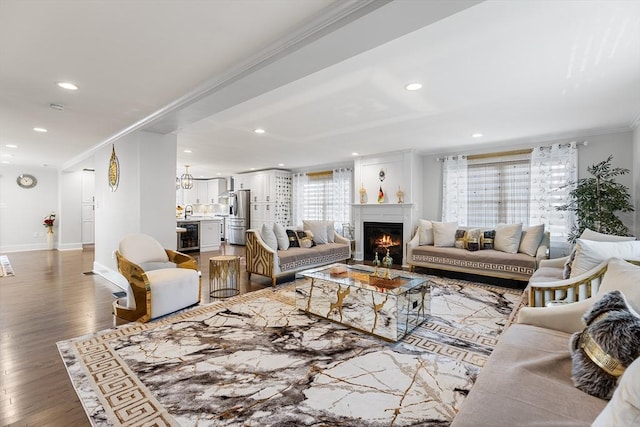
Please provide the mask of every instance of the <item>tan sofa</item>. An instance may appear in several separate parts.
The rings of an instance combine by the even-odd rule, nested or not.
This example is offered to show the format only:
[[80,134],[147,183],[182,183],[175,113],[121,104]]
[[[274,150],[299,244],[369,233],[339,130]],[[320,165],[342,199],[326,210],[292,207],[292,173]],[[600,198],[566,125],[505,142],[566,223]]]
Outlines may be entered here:
[[258,230],[251,229],[246,232],[247,239],[246,246],[246,268],[250,278],[252,273],[272,278],[272,286],[275,286],[278,277],[304,270],[350,259],[351,255],[350,241],[334,232],[334,243],[320,244],[310,248],[291,247],[285,250],[273,250],[265,243]]
[[[572,362],[569,345],[571,334],[583,329],[582,316],[602,295],[613,290],[620,290],[636,309],[640,308],[640,268],[621,260],[609,260],[609,269],[603,277],[600,288],[594,296],[578,302],[554,307],[522,307],[518,313],[517,322],[509,327],[503,334],[453,421],[451,427],[550,426],[591,426],[638,425],[615,422],[611,418],[640,420],[640,396],[636,395],[629,403],[629,395],[623,395],[627,408],[620,407],[615,393],[611,402],[590,395],[574,387],[571,377]],[[629,368],[621,377],[618,388],[637,385],[637,362],[633,369]]]
[[491,249],[485,249],[474,251],[452,247],[436,247],[432,245],[419,245],[419,237],[418,233],[406,244],[407,263],[412,271],[416,266],[442,270],[446,270],[478,275],[502,278],[523,281],[528,281],[538,267],[540,261],[548,257],[549,239],[549,233],[547,232],[539,245],[535,257],[522,253],[507,253]]

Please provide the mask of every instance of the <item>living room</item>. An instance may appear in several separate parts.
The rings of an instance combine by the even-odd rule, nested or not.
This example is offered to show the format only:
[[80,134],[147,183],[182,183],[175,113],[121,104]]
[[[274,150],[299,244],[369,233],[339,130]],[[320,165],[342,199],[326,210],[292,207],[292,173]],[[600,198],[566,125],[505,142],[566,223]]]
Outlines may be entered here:
[[[106,93],[94,98],[95,116],[76,116],[68,126],[69,138],[55,136],[55,121],[65,114],[77,114],[84,103],[79,101],[88,80],[82,79],[76,96],[38,87],[43,95],[28,101],[47,113],[30,116],[19,105],[2,123],[32,121],[29,130],[47,116],[49,132],[42,134],[19,134],[7,130],[0,140],[3,162],[0,177],[0,253],[33,252],[34,262],[47,263],[47,235],[41,219],[55,210],[54,245],[63,260],[82,249],[83,168],[96,176],[94,258],[83,258],[78,274],[92,271],[125,288],[112,255],[123,235],[133,232],[151,233],[165,247],[175,249],[175,180],[189,163],[194,177],[228,177],[252,170],[279,168],[305,174],[342,167],[353,168],[352,204],[355,213],[359,208],[359,190],[366,187],[370,207],[377,208],[378,170],[387,168],[384,205],[397,205],[395,193],[400,188],[411,213],[404,227],[412,234],[419,219],[443,219],[443,157],[470,156],[577,143],[578,178],[587,177],[587,167],[613,155],[613,166],[631,170],[618,180],[630,190],[635,211],[622,216],[632,235],[640,236],[640,107],[637,102],[638,78],[637,5],[633,2],[594,2],[605,16],[618,6],[633,20],[592,27],[593,21],[572,20],[561,14],[555,18],[574,30],[575,46],[545,66],[527,62],[554,42],[537,33],[531,45],[512,58],[499,58],[505,51],[497,47],[515,28],[483,23],[485,18],[508,21],[509,13],[526,14],[502,2],[456,2],[460,10],[441,10],[437,17],[411,20],[392,8],[418,3],[442,6],[445,2],[347,2],[364,16],[379,16],[364,29],[354,29],[365,41],[354,36],[350,54],[332,44],[321,47],[333,58],[307,64],[299,57],[253,75],[238,74],[227,81],[209,81],[203,66],[190,82],[165,92],[164,98],[146,98],[165,77],[145,67],[149,88],[140,80],[126,90],[145,101],[112,105]],[[453,41],[428,52],[433,58],[450,66],[448,75],[391,77],[374,73],[358,73],[340,62],[423,28],[428,20],[448,22],[468,8],[462,22],[487,31],[480,43],[496,42],[496,54],[479,63],[467,58],[464,49],[453,63],[439,50],[454,50],[460,46]],[[332,67],[330,77],[345,76],[336,83],[350,89],[339,98],[324,98],[317,93],[335,91],[335,86],[323,86],[321,70]],[[23,57],[1,87],[10,86],[31,68]],[[118,157],[119,183],[115,190],[107,184],[113,152]],[[403,85],[420,76],[430,96],[405,91]],[[109,103],[115,118],[108,128],[100,123],[108,114],[99,109],[100,102]],[[37,178],[37,186],[23,189],[15,180],[26,173]],[[251,57],[248,49],[232,56],[222,69]],[[430,77],[444,87],[459,86],[456,91],[436,91],[427,84]],[[488,104],[475,105],[477,98],[496,99],[488,116],[481,112]],[[474,36],[460,30],[461,43],[474,50]],[[351,104],[347,102],[360,82],[366,95]],[[13,2],[0,4],[0,15],[13,16]],[[569,247],[551,246],[552,258],[568,254]],[[551,86],[545,86],[545,68],[559,75]],[[39,17],[43,30],[64,21]],[[311,81],[321,87],[313,97],[303,87]],[[307,18],[331,2],[314,2]],[[55,81],[71,76],[74,72],[63,67]],[[535,72],[516,79],[519,70],[530,66]],[[90,21],[104,29],[110,25],[94,16]],[[533,102],[532,93],[555,94]],[[378,36],[371,27],[382,23],[388,23]],[[256,125],[264,125],[267,134],[253,134]],[[5,40],[11,40],[13,26],[7,23]],[[501,67],[497,80],[484,79]],[[202,82],[209,83],[199,88],[198,97],[190,90]],[[286,28],[290,31],[303,21],[300,17]],[[65,111],[55,110],[49,103],[68,106]],[[411,169],[404,168],[403,156],[410,158]],[[474,16],[475,6],[490,8]],[[100,128],[99,138],[87,128]],[[100,313],[101,326],[110,314]],[[264,78],[258,89],[250,84]],[[356,248],[357,262],[365,256]],[[177,59],[178,48],[167,56]],[[589,19],[597,14],[587,7]],[[538,10],[532,21],[545,14]],[[164,56],[161,49],[150,56]],[[419,94],[419,100],[404,97]],[[300,115],[291,114],[299,105]],[[308,100],[284,97],[296,95]],[[530,1],[524,6],[537,9]],[[158,70],[162,64],[151,62]]]

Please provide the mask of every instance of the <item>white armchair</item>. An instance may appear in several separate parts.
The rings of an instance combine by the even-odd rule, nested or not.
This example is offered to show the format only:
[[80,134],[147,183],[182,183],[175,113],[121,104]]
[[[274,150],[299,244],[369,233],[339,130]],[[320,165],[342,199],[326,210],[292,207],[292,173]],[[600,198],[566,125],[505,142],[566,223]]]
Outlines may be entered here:
[[114,312],[117,317],[127,320],[144,322],[171,313],[199,302],[201,298],[201,284],[196,260],[185,254],[164,248],[152,237],[142,234],[131,234],[124,237],[119,245],[119,250],[115,252],[119,271],[128,280],[130,287],[129,292],[133,294],[134,306],[123,306],[121,300],[115,300],[114,305]]

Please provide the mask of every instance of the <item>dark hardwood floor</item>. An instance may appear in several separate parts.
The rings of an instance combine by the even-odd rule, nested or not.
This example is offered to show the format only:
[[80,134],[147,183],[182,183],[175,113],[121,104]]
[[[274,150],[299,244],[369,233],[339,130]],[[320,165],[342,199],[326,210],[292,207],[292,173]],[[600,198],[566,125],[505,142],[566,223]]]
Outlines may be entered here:
[[[72,386],[56,346],[56,342],[91,333],[124,323],[114,318],[112,312],[113,292],[122,290],[100,276],[91,274],[94,257],[93,249],[89,247],[81,251],[42,251],[7,253],[16,276],[0,278],[0,425],[23,426],[90,426],[89,422]],[[220,251],[192,253],[198,260],[202,273],[203,303],[209,302],[208,289],[208,258],[220,254],[240,254],[242,261],[240,286],[241,294],[270,286],[271,279],[254,275],[248,281],[244,263],[244,247],[223,244]]]

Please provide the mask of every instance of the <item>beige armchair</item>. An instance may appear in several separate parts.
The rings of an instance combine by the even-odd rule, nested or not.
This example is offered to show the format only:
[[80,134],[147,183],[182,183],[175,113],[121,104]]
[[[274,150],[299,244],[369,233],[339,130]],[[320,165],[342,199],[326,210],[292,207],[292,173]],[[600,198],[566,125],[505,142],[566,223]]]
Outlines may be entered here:
[[119,250],[115,252],[119,271],[129,283],[128,300],[133,299],[132,303],[123,305],[126,299],[119,299],[114,302],[114,312],[117,317],[131,321],[146,322],[150,320],[198,303],[201,298],[201,284],[196,260],[185,254],[164,248],[153,238],[144,234],[131,234],[124,237],[119,245]]
[[553,292],[562,292],[566,291],[578,295],[581,284],[588,283],[588,277],[598,277],[599,286],[596,292],[584,299],[574,302],[557,306],[545,307],[522,307],[518,313],[517,322],[559,331],[570,333],[581,331],[584,327],[582,316],[591,306],[605,294],[614,290],[620,290],[636,310],[640,313],[640,265],[640,261],[625,261],[614,257],[600,264],[589,272],[575,278],[565,280],[560,282],[574,282],[561,286],[554,285],[550,288],[564,288],[564,290],[554,289]]

